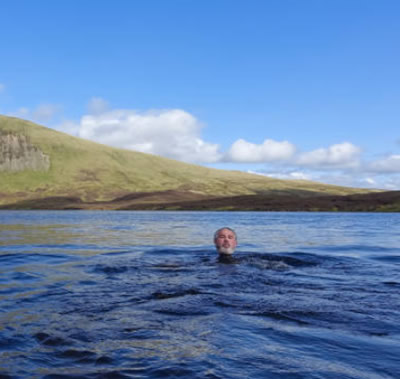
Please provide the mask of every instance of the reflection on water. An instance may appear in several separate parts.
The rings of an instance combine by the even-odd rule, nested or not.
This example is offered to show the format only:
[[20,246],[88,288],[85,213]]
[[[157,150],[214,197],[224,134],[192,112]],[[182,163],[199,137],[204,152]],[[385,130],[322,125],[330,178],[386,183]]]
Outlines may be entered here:
[[[0,213],[0,377],[45,377],[112,378],[155,377],[232,378],[255,377],[282,378],[395,378],[398,372],[398,358],[400,354],[400,238],[398,232],[400,214],[333,214],[225,212],[6,212]],[[235,227],[239,236],[239,249],[231,258],[218,258],[212,245],[213,231],[224,225]]]

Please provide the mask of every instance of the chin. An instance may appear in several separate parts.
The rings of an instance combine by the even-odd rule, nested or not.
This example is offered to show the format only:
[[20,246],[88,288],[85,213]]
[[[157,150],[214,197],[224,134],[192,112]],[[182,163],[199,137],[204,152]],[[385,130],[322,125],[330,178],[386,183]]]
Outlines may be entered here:
[[232,255],[234,252],[234,248],[229,248],[220,247],[218,248],[218,252],[219,254],[228,255]]

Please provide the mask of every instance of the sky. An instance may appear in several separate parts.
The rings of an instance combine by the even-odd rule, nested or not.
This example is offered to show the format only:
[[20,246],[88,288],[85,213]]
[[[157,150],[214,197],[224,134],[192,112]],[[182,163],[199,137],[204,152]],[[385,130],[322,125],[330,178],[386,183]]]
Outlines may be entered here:
[[243,171],[285,179],[305,179],[346,186],[400,190],[400,0],[94,0],[2,0],[0,30],[0,114],[20,117],[66,133],[112,146],[149,153],[214,168]]

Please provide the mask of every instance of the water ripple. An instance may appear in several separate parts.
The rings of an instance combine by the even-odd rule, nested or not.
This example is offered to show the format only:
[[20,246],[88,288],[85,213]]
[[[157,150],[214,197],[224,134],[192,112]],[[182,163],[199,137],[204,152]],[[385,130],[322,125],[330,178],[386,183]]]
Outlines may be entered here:
[[[18,227],[7,226],[0,248],[0,378],[38,377],[45,378],[119,378],[149,377],[232,378],[255,377],[282,378],[396,378],[400,353],[400,286],[397,228],[387,235],[388,246],[380,248],[381,238],[365,240],[365,230],[377,221],[355,215],[330,216],[332,229],[322,216],[299,214],[284,215],[256,213],[229,214],[231,223],[240,231],[255,226],[250,239],[244,235],[242,244],[232,257],[218,258],[210,246],[200,242],[222,223],[222,213],[122,213],[68,212],[59,214],[40,212],[39,235],[47,237],[39,243],[34,235],[36,212],[26,213],[26,230],[18,213]],[[317,237],[315,233],[322,223],[333,233],[326,241]],[[288,230],[296,244],[284,246],[277,252],[276,241],[287,241]],[[64,219],[47,227],[43,217]],[[344,242],[333,246],[334,236],[345,236]],[[181,244],[167,245],[173,236]],[[24,232],[33,236],[30,244]],[[184,232],[191,233],[183,242]]]

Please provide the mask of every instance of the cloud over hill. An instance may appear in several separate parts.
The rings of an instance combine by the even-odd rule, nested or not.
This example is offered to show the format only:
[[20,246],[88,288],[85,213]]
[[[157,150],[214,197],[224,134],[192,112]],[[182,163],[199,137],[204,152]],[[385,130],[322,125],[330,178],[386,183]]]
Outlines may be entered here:
[[[367,156],[365,149],[348,140],[336,141],[330,145],[312,148],[308,151],[303,149],[293,141],[284,139],[278,140],[268,137],[260,141],[251,141],[239,136],[226,146],[204,139],[203,134],[206,125],[194,115],[183,109],[152,109],[148,110],[122,109],[111,107],[106,100],[100,97],[94,97],[89,100],[86,114],[82,115],[78,121],[66,120],[62,115],[63,107],[56,104],[42,103],[31,109],[21,108],[11,115],[55,125],[54,128],[83,138],[115,147],[153,154],[190,163],[207,164],[217,168],[227,168],[269,175],[277,178],[294,179],[305,179],[348,186],[393,189],[400,187],[400,155],[392,152],[377,157]],[[230,135],[227,129],[228,140]]]

